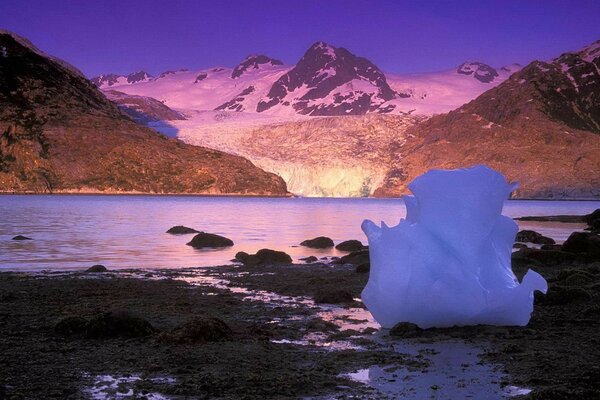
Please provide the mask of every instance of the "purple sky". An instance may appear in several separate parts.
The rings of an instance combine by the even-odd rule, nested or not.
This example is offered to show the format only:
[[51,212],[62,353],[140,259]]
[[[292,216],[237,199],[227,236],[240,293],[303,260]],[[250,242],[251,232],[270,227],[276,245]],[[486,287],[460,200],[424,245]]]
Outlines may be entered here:
[[179,1],[127,0],[113,1],[55,0],[1,0],[0,5],[0,28],[11,30],[29,39],[44,51],[69,61],[90,77],[105,72],[126,73],[142,69],[154,74],[170,69],[221,66],[234,66],[248,54],[261,53],[280,59],[287,64],[294,64],[314,41],[323,40],[333,45],[345,47],[354,53],[368,58],[386,72],[409,73],[448,69],[468,60],[482,61],[497,67],[516,62],[525,64],[534,59],[550,59],[563,52],[580,48],[600,38],[600,0],[533,1],[491,0],[465,1],[358,1],[340,0],[320,1],[244,0]]

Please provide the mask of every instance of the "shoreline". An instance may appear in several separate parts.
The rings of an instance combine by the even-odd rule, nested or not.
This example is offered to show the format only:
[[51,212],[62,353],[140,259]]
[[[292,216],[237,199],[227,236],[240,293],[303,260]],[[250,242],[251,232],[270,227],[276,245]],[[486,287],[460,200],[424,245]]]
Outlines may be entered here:
[[[64,191],[42,192],[22,192],[0,191],[0,196],[16,196],[20,195],[35,196],[68,196],[72,195],[77,196],[135,196],[162,197],[166,196],[171,197],[206,197],[211,198],[215,197],[234,198],[278,198],[325,199],[356,200],[360,199],[393,200],[400,200],[405,196],[391,197],[380,197],[376,196],[360,197],[350,197],[306,196],[290,193],[279,195],[254,194],[200,193],[160,193],[138,192],[125,192],[117,191],[113,192],[99,191]],[[552,202],[567,201],[596,202],[600,201],[600,196],[598,197],[576,197],[554,198],[541,197],[537,198],[525,197],[510,197],[504,201],[545,201]]]
[[[421,378],[437,384],[449,371],[437,370],[436,354],[443,358],[447,352],[456,352],[466,359],[481,353],[480,362],[490,367],[477,375],[478,384],[466,388],[497,391],[495,397],[514,387],[522,396],[531,388],[528,398],[583,398],[600,394],[600,380],[595,379],[600,348],[596,332],[600,322],[600,280],[600,263],[585,265],[556,265],[541,268],[531,260],[522,259],[512,267],[519,277],[530,267],[544,275],[550,282],[549,298],[537,294],[532,320],[527,327],[496,327],[482,326],[436,329],[395,337],[373,325],[358,298],[369,275],[354,272],[354,266],[323,263],[245,267],[237,264],[208,267],[112,270],[107,273],[88,273],[80,271],[37,273],[0,272],[0,351],[5,364],[0,366],[0,389],[8,380],[14,384],[20,364],[32,366],[26,359],[41,357],[37,372],[45,375],[63,361],[53,359],[66,347],[76,355],[64,366],[72,394],[64,398],[78,398],[97,376],[109,375],[116,379],[131,373],[141,378],[133,384],[134,391],[141,388],[166,394],[204,395],[226,398],[267,398],[279,392],[283,398],[325,398],[338,397],[381,398],[381,390],[408,390],[413,384],[425,397],[432,389],[418,386]],[[88,318],[113,309],[124,309],[149,321],[159,332],[147,338],[98,340],[57,335],[55,328],[58,321],[71,316]],[[160,341],[193,315],[208,315],[223,319],[233,330],[233,337],[224,341],[181,344]],[[318,293],[342,288],[356,298],[349,304],[317,304],[314,300]],[[177,382],[171,385],[149,381],[162,375]],[[87,377],[69,367],[71,362],[85,369]],[[258,384],[252,371],[257,367],[264,376]],[[40,388],[21,383],[22,390],[35,392]],[[451,373],[475,373],[473,367]],[[578,297],[565,294],[583,292],[588,296]],[[209,379],[209,386],[192,383]],[[145,357],[155,360],[149,368]],[[450,387],[440,386],[440,395]],[[406,383],[402,376],[413,376]],[[237,364],[249,366],[249,372]]]

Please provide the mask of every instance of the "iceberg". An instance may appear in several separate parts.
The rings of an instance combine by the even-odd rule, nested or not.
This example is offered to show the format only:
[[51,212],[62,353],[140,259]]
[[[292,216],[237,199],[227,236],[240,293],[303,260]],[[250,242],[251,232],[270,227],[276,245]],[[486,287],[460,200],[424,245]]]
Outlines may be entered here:
[[362,229],[368,238],[371,264],[369,279],[362,293],[362,300],[377,322],[384,328],[390,328],[400,322],[411,322],[422,328],[458,326],[482,324],[527,326],[533,309],[533,291],[547,292],[547,281],[536,272],[529,269],[520,284],[511,268],[512,245],[519,228],[512,219],[502,215],[503,203],[518,184],[508,184],[504,176],[486,166],[481,165],[465,169],[451,170],[432,170],[418,177],[408,186],[414,196],[404,196],[407,214],[395,227],[388,227],[383,221],[380,227],[368,219],[362,223]]

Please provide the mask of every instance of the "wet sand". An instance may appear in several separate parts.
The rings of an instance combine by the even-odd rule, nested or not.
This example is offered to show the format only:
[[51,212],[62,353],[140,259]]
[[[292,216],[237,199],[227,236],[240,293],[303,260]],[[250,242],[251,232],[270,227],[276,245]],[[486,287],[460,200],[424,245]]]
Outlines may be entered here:
[[[78,398],[220,398],[225,399],[294,398],[458,398],[500,398],[529,392],[530,399],[600,398],[600,328],[600,263],[535,268],[550,281],[549,296],[536,296],[536,308],[528,327],[474,327],[428,330],[401,338],[392,336],[374,323],[358,299],[369,275],[356,273],[352,265],[336,265],[325,262],[305,265],[247,267],[236,265],[197,269],[87,273],[0,274],[0,399]],[[124,311],[148,321],[156,331],[142,337],[91,338],[56,330],[57,323],[70,316],[89,320],[110,311]],[[233,331],[224,338],[187,342],[174,340],[178,328],[197,316],[220,318]],[[315,304],[314,297],[337,290],[348,291],[356,300],[340,305]],[[523,274],[529,263],[521,261],[515,268],[517,275]]]

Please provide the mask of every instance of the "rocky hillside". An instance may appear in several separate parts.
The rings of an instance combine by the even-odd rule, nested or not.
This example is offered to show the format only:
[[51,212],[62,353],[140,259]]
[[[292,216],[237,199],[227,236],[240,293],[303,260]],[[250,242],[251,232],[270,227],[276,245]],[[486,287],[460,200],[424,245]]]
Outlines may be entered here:
[[406,185],[415,177],[431,168],[458,168],[480,163],[485,163],[502,172],[510,179],[520,182],[520,187],[515,193],[515,197],[536,198],[600,198],[600,40],[578,52],[567,53],[549,62],[535,61],[510,77],[507,81],[488,91],[469,103],[447,114],[436,116],[407,130],[406,135],[413,137],[398,152],[398,161],[389,172],[384,184],[374,194],[381,196],[395,196],[406,192]]
[[187,145],[177,140],[167,138],[135,123],[103,95],[76,69],[62,61],[46,55],[26,40],[6,31],[0,31],[0,192],[119,192],[283,195],[287,193],[285,184],[281,178],[261,170],[243,158],[204,148]]

